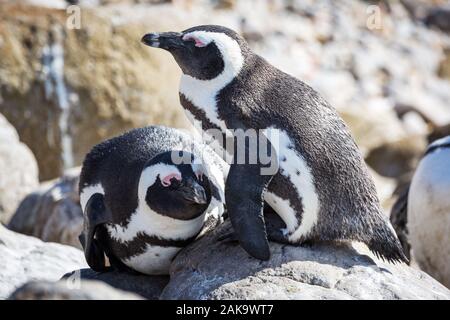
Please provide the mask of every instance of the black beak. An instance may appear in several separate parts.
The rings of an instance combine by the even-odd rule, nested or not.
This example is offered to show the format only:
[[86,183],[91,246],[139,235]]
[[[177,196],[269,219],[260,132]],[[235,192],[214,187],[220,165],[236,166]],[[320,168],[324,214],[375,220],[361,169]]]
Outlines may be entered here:
[[201,185],[196,182],[182,189],[182,194],[185,199],[191,202],[199,204],[206,204],[208,201],[207,196],[205,190]]
[[167,50],[178,48],[184,46],[184,43],[182,39],[182,33],[174,32],[164,32],[160,33],[148,33],[142,37],[141,42],[147,45],[152,47],[161,48]]

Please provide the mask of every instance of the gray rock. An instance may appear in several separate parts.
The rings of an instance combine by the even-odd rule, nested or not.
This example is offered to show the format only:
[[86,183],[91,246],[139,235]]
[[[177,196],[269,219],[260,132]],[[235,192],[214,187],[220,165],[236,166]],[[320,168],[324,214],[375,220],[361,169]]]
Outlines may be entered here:
[[29,282],[16,290],[9,298],[9,300],[140,300],[143,298],[131,293],[115,289],[108,285],[99,281],[83,280],[74,285],[69,284],[65,281],[50,282],[46,281]]
[[24,144],[20,142],[17,132],[11,124],[0,114],[0,222],[8,222],[21,200],[38,185],[38,171],[36,161],[29,148]]
[[16,233],[7,229],[0,223],[0,299],[5,299],[17,288],[27,282],[36,280],[55,281],[59,280],[63,275],[70,271],[87,267],[83,252],[73,247],[52,243],[46,243],[36,238]]
[[41,185],[38,190],[30,194],[23,200],[9,223],[8,228],[14,231],[33,236],[45,241],[70,245],[81,249],[81,245],[78,238],[83,226],[83,214],[79,203],[78,186],[78,180],[80,168],[74,168],[65,172],[63,176],[56,180],[47,182]]
[[230,230],[230,225],[226,224],[183,250],[176,258],[171,267],[171,280],[161,295],[161,299],[450,299],[450,291],[426,274],[403,264],[393,265],[377,260],[364,246],[356,244],[317,244],[311,247],[296,247],[271,243],[272,259],[266,262],[256,260],[248,256],[239,246],[218,241],[219,237]]
[[96,272],[91,269],[82,269],[64,275],[63,279],[68,279],[78,276],[83,280],[93,280],[100,281],[120,290],[132,292],[150,300],[155,300],[159,299],[161,293],[169,280],[169,276],[152,276],[135,274],[123,273],[113,271],[100,273]]

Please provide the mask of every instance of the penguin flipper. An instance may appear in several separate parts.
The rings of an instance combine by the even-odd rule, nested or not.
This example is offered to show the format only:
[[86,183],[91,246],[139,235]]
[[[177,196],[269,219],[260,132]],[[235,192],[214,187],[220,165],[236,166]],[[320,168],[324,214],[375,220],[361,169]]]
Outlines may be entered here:
[[263,210],[263,194],[272,177],[260,174],[260,166],[256,165],[242,164],[233,164],[230,168],[225,188],[225,195],[229,217],[237,237],[242,247],[253,257],[262,260],[268,260],[270,257],[270,251],[266,231]]
[[112,216],[110,211],[104,206],[104,195],[97,193],[92,195],[86,205],[84,215],[85,216],[84,223],[84,228],[79,238],[84,250],[85,257],[88,264],[92,269],[99,272],[106,271],[105,260],[105,252],[99,240],[95,238],[96,233],[99,227],[104,224],[112,221]]
[[[266,230],[264,215],[264,193],[273,177],[278,171],[278,160],[276,152],[269,139],[263,135],[257,139],[257,150],[251,149],[247,143],[239,143],[239,134],[236,130],[237,137],[234,144],[234,152],[233,163],[230,167],[225,187],[225,201],[230,220],[237,237],[242,247],[253,257],[262,260],[268,260],[270,257],[270,250]],[[262,163],[263,148],[265,150],[267,163]],[[250,153],[257,152],[255,160],[255,154]],[[245,128],[242,124],[240,128]]]

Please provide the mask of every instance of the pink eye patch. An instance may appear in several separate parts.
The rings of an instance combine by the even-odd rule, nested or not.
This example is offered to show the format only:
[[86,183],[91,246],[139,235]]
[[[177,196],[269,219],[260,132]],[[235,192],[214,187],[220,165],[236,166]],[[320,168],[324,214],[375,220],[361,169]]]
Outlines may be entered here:
[[161,182],[163,186],[167,187],[171,185],[171,180],[175,178],[176,180],[181,181],[181,175],[177,173],[173,173],[164,177]]
[[185,35],[184,37],[183,35],[183,40],[186,41],[192,40],[195,41],[195,46],[198,47],[203,47],[207,45],[199,39],[191,35]]

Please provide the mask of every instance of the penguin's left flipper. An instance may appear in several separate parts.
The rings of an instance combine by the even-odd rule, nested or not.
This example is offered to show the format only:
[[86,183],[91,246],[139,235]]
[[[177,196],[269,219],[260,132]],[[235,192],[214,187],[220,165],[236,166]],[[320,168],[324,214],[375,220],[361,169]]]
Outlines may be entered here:
[[[272,159],[267,166],[260,163],[252,164],[246,162],[254,156],[250,157],[249,147],[237,148],[235,143],[234,161],[230,168],[225,187],[225,195],[228,214],[234,230],[241,245],[249,254],[255,258],[262,260],[268,260],[270,257],[270,250],[265,225],[263,209],[263,195],[268,185],[276,172],[272,172],[271,168],[276,160]],[[245,164],[238,164],[242,162],[242,158],[238,158],[240,152],[245,152]],[[269,155],[276,155],[269,141],[268,142]],[[278,163],[275,162],[275,167],[278,171]],[[258,149],[258,162],[260,153]]]
[[85,215],[83,231],[79,238],[84,250],[85,257],[88,264],[92,269],[99,272],[106,271],[107,269],[105,265],[105,252],[101,243],[95,236],[100,226],[106,223],[112,222],[112,216],[110,211],[105,207],[104,200],[104,195],[97,193],[92,195],[86,205],[84,215]]

